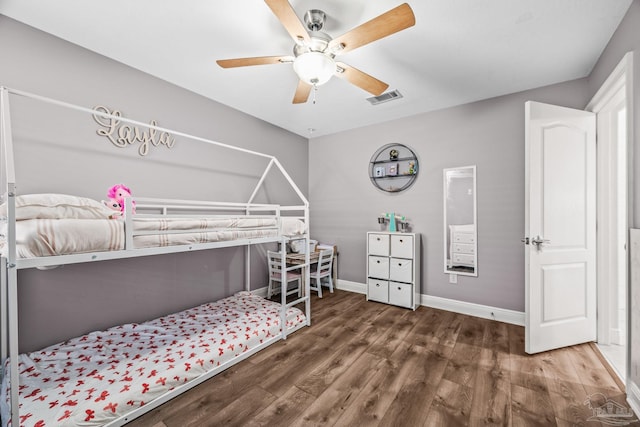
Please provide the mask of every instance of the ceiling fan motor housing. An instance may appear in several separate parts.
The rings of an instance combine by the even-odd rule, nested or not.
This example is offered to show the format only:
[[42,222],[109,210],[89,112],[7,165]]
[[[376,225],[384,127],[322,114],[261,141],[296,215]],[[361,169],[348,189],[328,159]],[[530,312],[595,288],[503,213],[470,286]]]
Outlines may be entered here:
[[314,31],[309,33],[310,38],[310,42],[306,44],[295,44],[293,48],[294,56],[298,56],[304,53],[309,52],[319,52],[327,54],[332,57],[336,56],[330,52],[326,51],[329,43],[332,39],[329,35],[323,32],[319,31]]

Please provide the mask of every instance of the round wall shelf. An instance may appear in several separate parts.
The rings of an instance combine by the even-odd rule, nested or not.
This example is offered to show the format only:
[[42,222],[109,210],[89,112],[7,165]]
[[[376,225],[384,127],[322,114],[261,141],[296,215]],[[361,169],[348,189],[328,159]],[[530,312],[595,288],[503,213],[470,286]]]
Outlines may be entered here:
[[383,146],[377,150],[371,158],[369,166],[369,176],[373,184],[382,191],[389,192],[399,192],[407,189],[413,184],[418,174],[418,160],[413,150],[402,144],[392,143]]

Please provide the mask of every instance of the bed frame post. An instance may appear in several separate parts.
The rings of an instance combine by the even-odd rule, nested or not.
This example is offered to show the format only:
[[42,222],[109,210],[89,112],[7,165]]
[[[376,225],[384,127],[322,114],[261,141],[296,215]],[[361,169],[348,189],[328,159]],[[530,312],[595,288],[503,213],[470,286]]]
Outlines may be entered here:
[[[4,194],[7,210],[7,230],[8,258],[2,258],[2,295],[5,299],[3,306],[6,310],[6,318],[2,315],[3,331],[3,346],[8,346],[8,355],[10,359],[9,373],[10,391],[10,411],[11,415],[10,426],[19,426],[19,407],[18,338],[18,307],[17,284],[16,251],[15,218],[15,199],[16,193],[15,172],[9,103],[9,90],[5,87],[0,87],[0,154],[3,159],[1,164],[5,169],[5,174],[2,178]],[[7,349],[3,347],[2,351],[4,360]]]
[[18,343],[18,307],[17,284],[17,269],[9,265],[7,269],[8,287],[7,293],[8,295],[8,328],[10,367],[9,365],[10,400],[11,426],[19,426],[19,369],[18,362],[19,358]]
[[246,245],[245,254],[245,290],[248,292],[252,291],[251,290],[251,285],[250,281],[251,273],[251,262],[250,264],[251,256],[251,245]]
[[287,276],[286,253],[287,253],[286,244],[286,239],[283,237],[280,242],[280,248],[281,256],[280,260],[281,264],[280,269],[281,275],[280,279],[281,287],[280,293],[281,297],[280,312],[280,321],[282,337],[285,340],[287,336],[286,313],[288,307],[287,306],[287,291],[288,287]]
[[[4,366],[5,361],[8,356],[7,340],[8,338],[8,312],[7,289],[7,259],[4,257],[0,257],[0,332],[0,362],[1,362],[0,366]],[[0,368],[0,383],[2,379],[2,371]]]

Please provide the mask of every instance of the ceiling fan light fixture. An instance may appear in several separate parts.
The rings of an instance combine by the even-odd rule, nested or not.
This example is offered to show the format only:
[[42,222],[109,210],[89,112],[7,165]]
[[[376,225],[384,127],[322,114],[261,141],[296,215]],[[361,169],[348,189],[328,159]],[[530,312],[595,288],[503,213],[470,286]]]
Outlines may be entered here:
[[320,52],[306,52],[296,57],[293,63],[293,67],[300,80],[301,80],[311,85],[318,86],[324,84],[333,76],[336,71],[336,65],[334,60],[325,54]]

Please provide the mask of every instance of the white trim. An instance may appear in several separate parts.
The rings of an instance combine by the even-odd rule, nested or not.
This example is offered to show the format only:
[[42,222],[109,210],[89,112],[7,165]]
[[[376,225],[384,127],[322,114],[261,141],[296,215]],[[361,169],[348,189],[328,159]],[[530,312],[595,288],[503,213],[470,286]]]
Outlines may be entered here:
[[636,415],[640,417],[640,389],[637,384],[629,380],[627,384],[627,401],[632,409]]
[[[627,220],[626,229],[638,225],[633,223],[634,189],[634,180],[632,171],[634,170],[634,125],[635,121],[633,76],[634,72],[634,55],[632,51],[626,53],[596,93],[585,109],[599,113],[618,90],[625,89],[627,136],[626,142],[627,156]],[[632,334],[630,327],[632,318],[631,295],[631,281],[630,266],[627,261],[627,306],[626,362],[627,370],[631,371],[631,346]],[[609,310],[608,304],[601,304],[600,296],[604,293],[599,288],[598,313],[598,342],[610,340],[607,335]],[[627,398],[636,413],[640,415],[640,392],[637,385],[631,382],[631,377],[627,372]],[[598,263],[598,269],[607,268],[599,258]],[[631,247],[627,236],[627,248]],[[599,273],[599,279],[603,276]]]
[[366,290],[366,284],[362,283],[349,281],[341,279],[338,279],[336,285],[336,289],[343,290],[347,291],[366,295],[367,291]]
[[472,303],[428,295],[421,295],[421,305],[467,315],[508,323],[520,326],[524,326],[525,320],[525,313],[517,311],[489,306]]
[[629,51],[625,55],[598,90],[586,107],[585,110],[595,112],[601,110],[603,106],[602,104],[607,102],[612,93],[616,92],[630,80],[629,72],[632,70],[633,58],[633,52]]
[[[472,303],[445,298],[421,294],[420,297],[420,305],[428,307],[440,309],[456,313],[468,315],[512,324],[520,326],[524,326],[525,313],[522,312]],[[362,283],[343,280],[339,279],[336,288],[338,289],[361,294],[366,294],[366,284]]]

